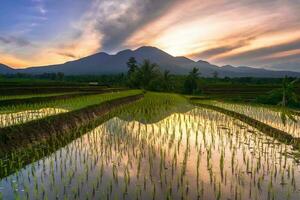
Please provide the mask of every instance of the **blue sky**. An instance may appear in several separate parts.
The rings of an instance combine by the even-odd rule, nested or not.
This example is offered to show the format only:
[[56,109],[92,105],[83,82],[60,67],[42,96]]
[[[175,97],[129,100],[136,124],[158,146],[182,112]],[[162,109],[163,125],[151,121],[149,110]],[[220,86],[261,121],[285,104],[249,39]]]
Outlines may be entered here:
[[54,64],[61,63],[80,58],[101,51],[114,53],[125,48],[135,48],[145,45],[155,46],[175,56],[186,56],[195,60],[201,59],[220,65],[230,64],[239,66],[244,65],[269,68],[300,71],[300,0],[242,0],[238,1],[230,0],[199,1],[199,0],[113,0],[0,0],[0,62],[16,68]]
[[[2,34],[10,34],[19,32],[24,31],[24,36],[40,39],[40,38],[45,39],[53,35],[64,28],[66,29],[70,28],[70,22],[77,18],[80,18],[80,13],[83,13],[89,4],[89,1],[75,0],[62,0],[58,1],[48,0],[32,0],[28,1],[24,0],[15,0],[11,1],[1,0],[1,9],[0,28]],[[70,10],[65,8],[71,6],[73,7]]]

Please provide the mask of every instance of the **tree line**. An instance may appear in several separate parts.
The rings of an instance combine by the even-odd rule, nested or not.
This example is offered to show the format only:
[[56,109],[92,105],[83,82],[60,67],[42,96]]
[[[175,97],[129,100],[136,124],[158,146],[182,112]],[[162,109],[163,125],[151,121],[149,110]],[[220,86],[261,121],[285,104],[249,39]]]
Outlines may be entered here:
[[[140,64],[138,64],[135,58],[131,56],[127,63],[128,70],[127,77],[127,85],[132,88],[139,88],[147,90],[160,91],[172,91],[176,90],[176,80],[175,76],[171,74],[168,70],[161,71],[160,67],[156,64],[151,62],[151,61],[146,59]],[[181,93],[192,94],[196,94],[200,92],[198,85],[199,80],[200,76],[199,68],[193,68],[185,78],[183,84]]]
[[[223,87],[225,89],[224,93],[228,87],[240,88],[243,91],[252,86],[259,86],[259,88],[269,88],[273,91],[263,96],[257,96],[257,101],[260,103],[276,104],[282,97],[282,86],[284,81],[291,82],[296,79],[292,77],[280,78],[266,78],[244,77],[237,77],[233,78],[227,77],[220,77],[217,72],[212,73],[210,77],[202,77],[198,68],[193,68],[187,75],[179,75],[171,74],[170,71],[165,70],[163,71],[157,64],[153,63],[149,60],[145,60],[140,63],[139,64],[133,56],[127,62],[128,71],[126,73],[99,75],[66,75],[60,72],[56,73],[30,74],[19,73],[13,74],[0,75],[0,81],[6,79],[38,79],[56,81],[69,84],[87,84],[90,82],[96,82],[100,85],[111,87],[122,87],[137,88],[154,91],[171,92],[189,94],[196,94],[205,93],[212,88],[218,88],[221,92]],[[294,84],[294,90],[299,91],[300,86],[299,81]],[[289,100],[287,104],[292,104],[294,100]],[[285,95],[289,97],[291,95]]]

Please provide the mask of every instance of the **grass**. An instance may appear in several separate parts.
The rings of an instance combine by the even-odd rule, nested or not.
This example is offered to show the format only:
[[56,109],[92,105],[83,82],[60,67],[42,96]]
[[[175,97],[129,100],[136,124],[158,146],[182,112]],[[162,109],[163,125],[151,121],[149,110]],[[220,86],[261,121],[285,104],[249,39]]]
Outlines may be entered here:
[[[4,187],[4,198],[9,199],[10,195],[19,195],[22,199],[27,195],[19,191],[14,193],[17,184],[20,190],[24,188],[29,197],[36,199],[52,199],[56,196],[67,199],[190,199],[285,199],[289,196],[293,199],[298,199],[299,168],[294,162],[294,156],[288,154],[293,153],[290,146],[279,144],[271,138],[252,128],[225,115],[206,109],[196,108],[184,114],[177,113],[153,124],[146,124],[134,121],[125,121],[115,117],[68,144],[59,149],[50,155],[45,155],[40,159],[14,174],[2,180]],[[53,146],[66,144],[62,138],[53,142]],[[150,98],[136,102],[151,102]],[[51,149],[52,145],[47,145],[44,149]],[[148,94],[149,98],[156,96]],[[160,102],[156,98],[154,102]]]
[[24,104],[0,107],[0,113],[11,113],[18,112],[26,110],[37,110],[43,108],[57,108],[69,110],[77,110],[91,105],[98,104],[105,101],[130,95],[138,94],[141,93],[141,90],[127,90],[129,91],[114,92],[110,93],[98,94],[82,96],[69,99],[54,100],[52,101],[40,103],[26,104]]
[[99,104],[103,102],[124,97],[139,94],[143,91],[140,90],[130,90],[126,91],[106,93],[94,95],[87,95],[87,94],[70,98],[45,101],[44,102],[27,104],[18,104],[11,106],[6,106],[0,107],[0,128],[14,125],[18,125],[26,123],[33,120],[37,120],[43,118],[61,113],[69,112],[74,110],[78,110],[95,104]]
[[28,163],[32,162],[44,156],[49,154],[57,149],[57,147],[61,147],[69,142],[85,133],[87,130],[92,129],[97,125],[116,115],[117,112],[120,111],[121,107],[138,100],[144,96],[140,93],[105,101],[96,105],[88,106],[82,109],[69,112],[48,117],[20,125],[13,126],[0,129],[0,169],[0,177],[4,177],[13,172],[21,168]]
[[33,94],[17,95],[6,95],[0,96],[0,104],[2,100],[6,100],[19,99],[27,99],[37,97],[48,97],[64,95],[69,94],[74,94],[78,92],[66,92],[62,93],[56,93],[40,94]]
[[289,109],[289,112],[296,115],[293,117],[299,122],[295,122],[289,119],[284,123],[283,124],[281,113],[287,111],[282,108],[283,107],[275,106],[267,106],[258,104],[238,103],[210,100],[194,100],[194,102],[198,102],[202,104],[210,105],[215,106],[242,114],[259,121],[271,126],[275,128],[286,132],[290,134],[295,137],[300,137],[300,132],[299,113],[297,113],[293,110]]
[[52,101],[57,100],[69,99],[82,96],[91,95],[101,94],[115,92],[124,91],[127,89],[115,88],[111,88],[109,89],[102,89],[82,91],[75,92],[75,91],[72,93],[68,93],[60,95],[53,96],[39,97],[34,97],[22,99],[12,99],[4,100],[0,101],[0,107],[15,106],[13,107],[20,105],[33,104],[37,103],[41,104],[43,103]]
[[189,103],[183,96],[176,94],[169,93],[165,93],[147,92],[144,99],[130,106],[130,108],[125,111],[121,116],[123,119],[130,120],[136,120],[142,122],[149,123],[153,123],[159,121],[164,118],[173,113],[178,112],[186,112],[191,109],[192,106]]
[[277,129],[269,125],[252,118],[244,114],[239,113],[231,110],[224,109],[224,108],[209,104],[206,104],[198,101],[193,101],[194,105],[200,106],[201,107],[219,112],[239,120],[253,127],[271,137],[285,144],[290,145],[291,145],[296,149],[300,150],[300,138],[296,138],[292,135],[282,130]]
[[[146,93],[144,99],[139,99],[141,95],[125,101],[119,99],[95,105],[91,105],[84,108],[11,128],[10,134],[17,134],[9,140],[14,143],[17,137],[21,145],[29,138],[34,141],[39,138],[47,138],[33,148],[10,153],[5,159],[0,159],[0,176],[6,176],[1,181],[4,185],[4,198],[9,199],[10,195],[15,195],[14,199],[27,198],[41,199],[57,197],[68,199],[123,199],[179,199],[290,199],[297,199],[299,179],[299,166],[294,163],[299,159],[291,145],[286,145],[288,137],[280,143],[267,135],[244,123],[232,118],[238,118],[241,114],[229,117],[232,111],[226,111],[216,108],[217,112],[211,109],[197,108],[190,105],[186,98],[177,94],[154,93]],[[41,130],[54,135],[48,141],[47,137],[39,137]],[[132,103],[123,107],[120,103],[128,103]],[[17,172],[8,177],[11,172]],[[19,192],[23,187],[25,192]]]
[[[244,104],[254,107],[262,107],[275,111],[281,111],[281,106],[277,105],[264,104],[260,103],[252,102],[233,101],[220,99],[215,100],[217,101],[227,103],[231,103],[239,105],[246,105]],[[296,112],[300,110],[292,108],[291,108],[285,108],[292,112]]]

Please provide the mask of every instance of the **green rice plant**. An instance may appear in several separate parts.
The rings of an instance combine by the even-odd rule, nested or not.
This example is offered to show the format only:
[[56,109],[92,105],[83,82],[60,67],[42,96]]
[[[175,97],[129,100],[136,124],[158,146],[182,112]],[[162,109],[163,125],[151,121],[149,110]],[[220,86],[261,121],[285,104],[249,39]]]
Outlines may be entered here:
[[[300,180],[300,168],[296,161],[300,159],[293,146],[279,142],[248,125],[233,118],[215,111],[201,108],[193,108],[184,112],[171,112],[159,120],[148,123],[141,118],[130,120],[124,117],[127,111],[124,106],[118,115],[100,124],[95,123],[91,129],[85,129],[86,133],[69,140],[63,137],[57,139],[44,146],[55,150],[48,154],[37,149],[33,156],[39,159],[22,169],[18,169],[16,173],[0,180],[0,186],[5,185],[3,195],[13,198],[13,181],[19,184],[28,185],[28,197],[41,199],[46,198],[89,199],[228,199],[286,199],[289,195],[289,199],[298,199],[297,187]],[[0,166],[15,165],[15,161],[10,163],[2,160]],[[17,161],[20,154],[14,153],[10,157]],[[26,194],[20,193],[22,199]],[[134,108],[133,104],[126,108]],[[143,112],[136,108],[137,113]],[[38,190],[36,196],[34,190]],[[38,187],[34,186],[39,183]],[[47,193],[43,194],[46,189]]]
[[75,110],[78,110],[91,105],[99,104],[106,101],[124,97],[142,93],[138,90],[127,90],[129,91],[116,92],[100,94],[89,95],[76,97],[69,99],[55,100],[47,102],[39,103],[35,103],[27,105],[18,105],[14,106],[0,107],[0,128],[13,125],[26,123],[26,122],[38,119],[44,118],[44,117]]
[[36,94],[32,94],[16,95],[0,95],[0,102],[4,100],[21,99],[26,99],[36,97],[47,97],[63,95],[69,94],[73,94],[76,92],[64,92],[60,93],[50,93],[40,94],[42,93]]
[[[205,100],[207,101],[197,101],[195,102],[200,102],[204,104],[211,105],[212,105],[232,111],[246,115],[254,119],[262,122],[280,130],[285,131],[296,137],[300,137],[300,116],[296,115],[292,117],[292,113],[294,113],[294,111],[273,106],[273,107],[268,106],[268,107],[261,105],[245,104],[231,103],[216,101],[209,101]],[[290,116],[290,120],[286,119],[286,115]],[[283,116],[282,113],[287,113]]]

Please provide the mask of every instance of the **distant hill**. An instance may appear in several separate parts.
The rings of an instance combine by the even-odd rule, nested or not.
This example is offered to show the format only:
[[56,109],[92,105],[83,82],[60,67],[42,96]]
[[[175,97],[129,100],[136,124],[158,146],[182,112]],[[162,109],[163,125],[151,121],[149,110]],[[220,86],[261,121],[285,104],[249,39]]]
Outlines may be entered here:
[[201,60],[196,62],[185,57],[175,57],[155,47],[144,46],[134,50],[124,50],[114,55],[112,55],[102,52],[73,61],[62,64],[48,66],[32,67],[26,69],[14,70],[16,72],[36,74],[58,72],[62,72],[68,75],[82,75],[105,74],[114,74],[127,72],[127,68],[126,63],[130,57],[135,57],[140,64],[144,59],[148,59],[158,64],[162,70],[168,70],[175,74],[186,74],[194,67],[199,68],[202,75],[207,77],[212,75],[216,71],[220,77],[228,76],[229,77],[273,77],[294,76],[300,77],[300,73],[287,71],[273,71],[259,68],[243,67],[234,67],[229,65],[220,67]]
[[15,72],[15,70],[5,65],[0,63],[0,74],[10,74]]

